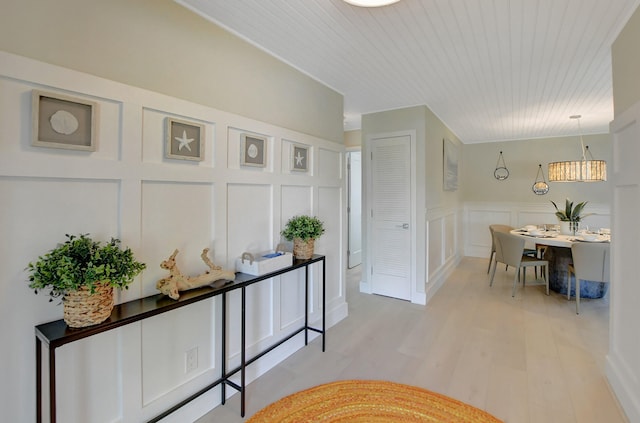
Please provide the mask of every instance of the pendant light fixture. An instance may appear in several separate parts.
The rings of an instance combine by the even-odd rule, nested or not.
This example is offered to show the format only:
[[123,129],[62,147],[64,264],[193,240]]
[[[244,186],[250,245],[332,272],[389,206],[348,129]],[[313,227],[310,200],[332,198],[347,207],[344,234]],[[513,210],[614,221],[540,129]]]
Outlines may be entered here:
[[397,2],[400,0],[344,0],[345,2],[355,6],[362,7],[377,7],[389,5]]
[[578,123],[579,136],[582,150],[582,160],[553,162],[549,163],[548,170],[549,181],[554,182],[591,182],[606,181],[606,162],[603,160],[594,160],[588,146],[584,146],[580,122],[581,115],[572,115],[569,119],[576,119]]
[[[549,187],[544,177],[544,173],[540,163],[539,166],[536,178],[532,187],[533,192],[537,195],[544,195],[548,193]],[[540,176],[543,178],[540,180]]]
[[509,175],[509,171],[504,160],[503,153],[504,152],[500,151],[498,159],[495,170],[494,171],[494,177],[498,180],[503,180],[507,179]]

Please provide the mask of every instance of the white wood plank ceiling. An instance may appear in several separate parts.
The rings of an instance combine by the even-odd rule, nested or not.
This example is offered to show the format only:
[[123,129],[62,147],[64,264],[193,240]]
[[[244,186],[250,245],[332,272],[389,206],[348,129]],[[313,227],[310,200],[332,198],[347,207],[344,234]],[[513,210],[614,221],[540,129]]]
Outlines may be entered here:
[[640,0],[404,0],[389,6],[368,9],[356,7],[339,0],[176,0],[181,4],[343,94],[346,130],[359,128],[361,114],[425,104],[465,143],[470,143],[574,135],[578,133],[576,122],[569,115],[581,114],[582,133],[608,133],[613,110],[610,46],[639,4]]

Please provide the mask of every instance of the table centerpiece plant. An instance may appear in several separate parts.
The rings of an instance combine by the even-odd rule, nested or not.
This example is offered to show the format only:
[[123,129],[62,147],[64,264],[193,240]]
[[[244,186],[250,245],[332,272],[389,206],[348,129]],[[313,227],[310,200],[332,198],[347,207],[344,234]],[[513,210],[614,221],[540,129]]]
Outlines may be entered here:
[[559,219],[562,233],[566,235],[575,235],[578,229],[579,223],[582,219],[592,214],[593,213],[586,214],[582,213],[584,208],[588,202],[586,201],[575,204],[568,198],[566,198],[564,210],[560,209],[554,201],[551,201],[556,210],[555,216]]
[[304,215],[299,215],[289,219],[281,233],[284,238],[294,242],[293,253],[296,259],[309,259],[313,255],[315,239],[321,236],[325,231],[323,222],[316,217]]
[[136,276],[147,266],[143,263],[136,261],[130,248],[122,248],[119,239],[113,238],[105,244],[93,240],[88,234],[74,235],[66,234],[66,241],[29,264],[26,269],[29,274],[29,286],[37,295],[40,290],[48,290],[49,301],[61,297],[64,308],[64,320],[71,327],[83,327],[101,323],[109,317],[114,305],[113,288],[126,289]]

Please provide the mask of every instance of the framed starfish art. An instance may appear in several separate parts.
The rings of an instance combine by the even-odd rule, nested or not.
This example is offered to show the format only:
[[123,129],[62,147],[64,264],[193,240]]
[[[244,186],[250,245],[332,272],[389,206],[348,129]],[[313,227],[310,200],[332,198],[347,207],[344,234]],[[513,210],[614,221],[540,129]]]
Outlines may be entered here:
[[295,171],[306,172],[308,171],[309,147],[296,144],[291,144],[291,170]]
[[171,118],[166,118],[166,143],[165,154],[167,158],[184,160],[201,161],[204,159],[204,139],[205,128],[203,124]]

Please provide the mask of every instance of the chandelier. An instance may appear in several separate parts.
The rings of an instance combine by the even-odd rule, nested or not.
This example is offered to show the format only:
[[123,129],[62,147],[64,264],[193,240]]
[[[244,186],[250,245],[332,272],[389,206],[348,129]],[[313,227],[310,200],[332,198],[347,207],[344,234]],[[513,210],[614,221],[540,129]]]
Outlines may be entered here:
[[345,2],[355,6],[364,7],[377,7],[389,5],[397,2],[400,0],[344,0]]
[[591,182],[606,181],[606,162],[603,160],[594,160],[588,146],[584,146],[580,123],[581,115],[572,115],[569,119],[576,119],[578,123],[579,136],[582,150],[582,155],[581,160],[552,162],[548,166],[548,176],[550,182]]

